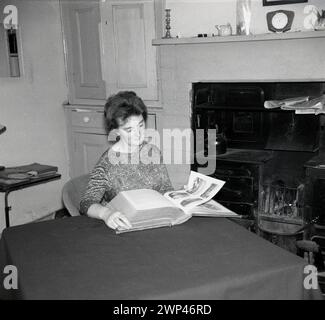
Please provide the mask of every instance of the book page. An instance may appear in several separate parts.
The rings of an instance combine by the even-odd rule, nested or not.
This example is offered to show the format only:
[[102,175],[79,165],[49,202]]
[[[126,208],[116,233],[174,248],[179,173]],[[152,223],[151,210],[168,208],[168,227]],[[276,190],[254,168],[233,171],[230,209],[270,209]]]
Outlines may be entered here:
[[222,205],[216,201],[212,199],[207,202],[200,205],[191,209],[190,211],[193,217],[194,216],[201,216],[220,217],[234,217],[241,218],[241,215],[239,215],[227,208]]
[[177,206],[184,210],[185,212],[189,213],[190,209],[191,209],[212,199],[219,191],[223,186],[226,182],[221,180],[204,175],[194,171],[191,171],[187,186],[183,189],[175,191],[172,191],[165,193],[165,197],[171,201]]

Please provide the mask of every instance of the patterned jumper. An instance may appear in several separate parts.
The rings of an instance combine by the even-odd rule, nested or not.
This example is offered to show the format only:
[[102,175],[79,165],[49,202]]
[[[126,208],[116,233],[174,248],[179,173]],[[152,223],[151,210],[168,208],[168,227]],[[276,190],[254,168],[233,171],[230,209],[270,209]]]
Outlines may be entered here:
[[109,202],[121,191],[146,188],[155,190],[163,194],[168,191],[173,190],[166,167],[163,163],[160,151],[156,146],[148,143],[143,143],[140,147],[138,152],[126,153],[116,152],[110,149],[102,155],[91,173],[89,182],[80,203],[80,213],[86,215],[89,207],[93,204],[98,203],[105,205]]

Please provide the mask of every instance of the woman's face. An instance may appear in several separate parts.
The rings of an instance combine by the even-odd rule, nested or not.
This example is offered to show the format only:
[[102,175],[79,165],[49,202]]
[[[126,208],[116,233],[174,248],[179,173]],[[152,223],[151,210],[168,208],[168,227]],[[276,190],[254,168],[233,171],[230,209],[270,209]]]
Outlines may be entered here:
[[144,141],[145,133],[145,123],[142,115],[137,116],[135,115],[128,118],[127,118],[125,123],[124,124],[119,126],[118,130],[120,137],[121,142],[122,142],[130,146],[138,146]]

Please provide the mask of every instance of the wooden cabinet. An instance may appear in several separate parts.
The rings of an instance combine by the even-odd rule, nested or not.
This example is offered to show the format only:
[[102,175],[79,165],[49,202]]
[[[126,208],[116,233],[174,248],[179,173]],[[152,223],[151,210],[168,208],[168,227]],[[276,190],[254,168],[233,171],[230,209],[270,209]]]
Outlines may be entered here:
[[[69,157],[70,178],[76,177],[91,171],[99,158],[108,147],[108,142],[104,124],[104,120],[103,107],[99,106],[66,106],[65,110],[67,122]],[[148,112],[147,127],[148,128],[159,130],[159,120],[160,114],[158,110],[151,110]],[[151,143],[157,143],[154,139]]]
[[100,24],[99,1],[72,1],[62,0],[61,4],[63,31],[63,37],[65,52],[67,76],[69,87],[69,103],[78,103],[85,99],[100,100],[106,99],[106,87],[102,77],[101,55],[99,34]]
[[132,90],[145,100],[158,100],[157,84],[156,49],[152,44],[152,41],[156,36],[154,0],[135,0],[127,1],[123,0],[115,1],[109,0],[101,3],[102,36],[103,56],[103,74],[106,81],[107,93],[114,93],[123,90]]
[[68,134],[70,169],[70,176],[75,177],[90,172],[98,160],[100,156],[108,147],[107,136],[104,127],[104,123],[103,108],[97,107],[86,108],[82,107],[66,107],[66,113]]
[[133,90],[144,100],[158,101],[156,47],[152,46],[152,40],[157,37],[156,29],[155,6],[156,0],[127,0],[85,1],[61,0],[62,19],[67,75],[69,86],[69,103],[74,104],[100,104],[96,100],[104,100],[110,95],[122,90]]

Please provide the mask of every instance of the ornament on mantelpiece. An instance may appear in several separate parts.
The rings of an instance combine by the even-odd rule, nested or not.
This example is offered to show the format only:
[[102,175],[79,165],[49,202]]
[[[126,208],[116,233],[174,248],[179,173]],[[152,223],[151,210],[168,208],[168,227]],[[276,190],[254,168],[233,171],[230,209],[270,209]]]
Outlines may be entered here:
[[320,12],[316,6],[312,5],[307,5],[304,9],[304,14],[308,14],[307,15],[304,19],[304,27],[305,29],[316,30],[325,30],[325,10],[322,10],[320,14]]
[[247,35],[251,34],[250,30],[251,20],[251,14],[252,16],[251,9],[251,0],[237,0],[236,5],[236,27],[237,35]]
[[171,21],[170,17],[170,13],[171,9],[165,9],[165,21],[166,25],[165,26],[166,32],[164,37],[162,38],[173,38],[171,37],[170,28],[171,30],[170,21]]
[[314,5],[308,5],[306,6],[305,6],[303,11],[306,15],[304,19],[304,28],[313,30],[315,27],[317,23],[319,17],[319,13],[317,7]]

